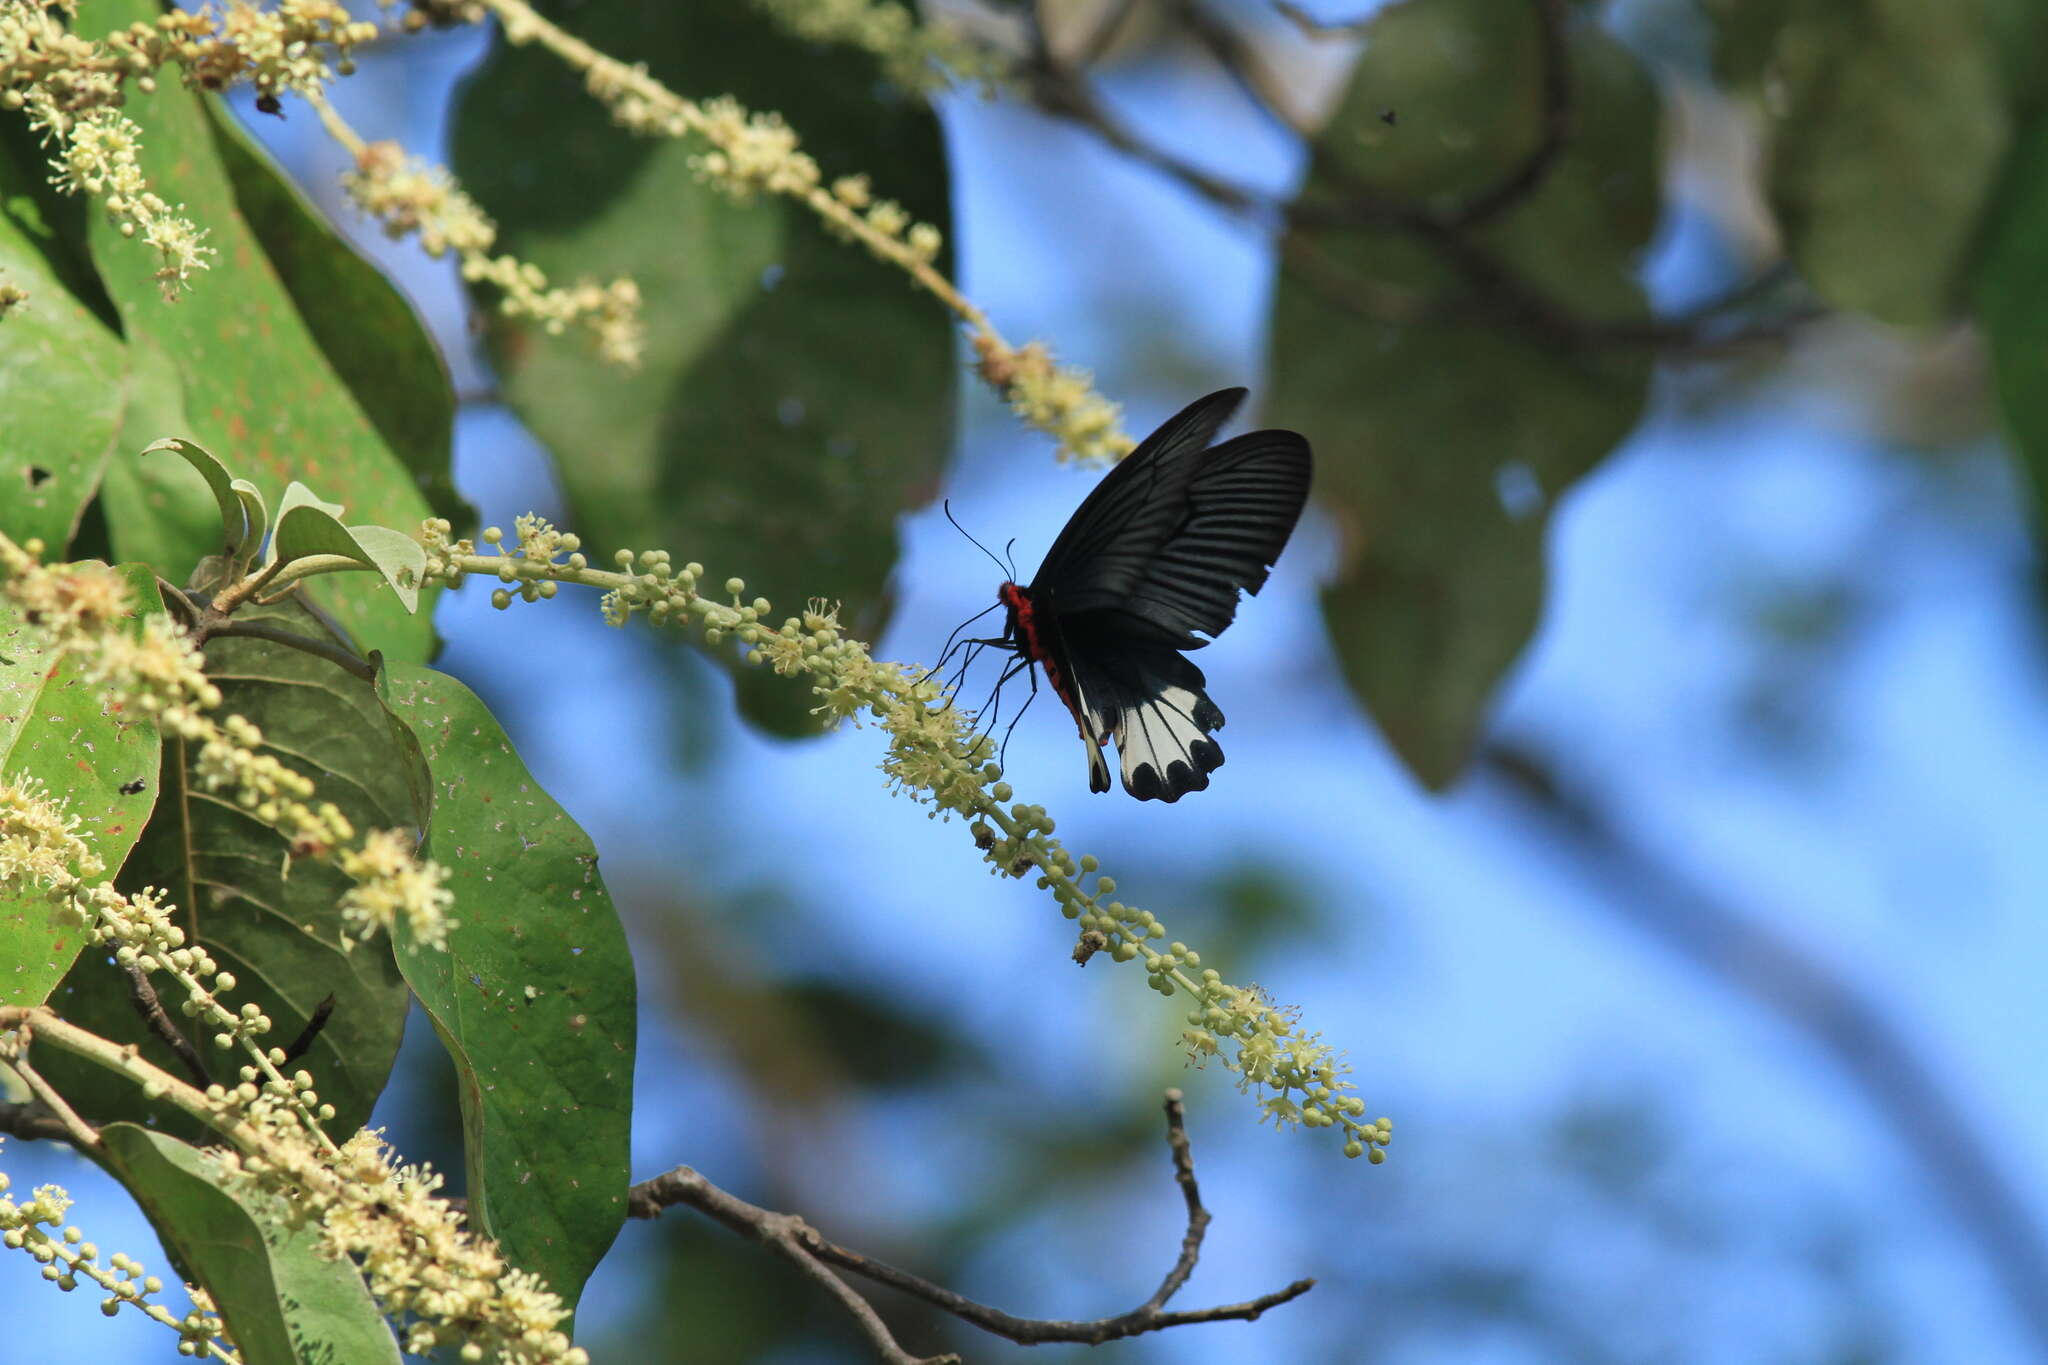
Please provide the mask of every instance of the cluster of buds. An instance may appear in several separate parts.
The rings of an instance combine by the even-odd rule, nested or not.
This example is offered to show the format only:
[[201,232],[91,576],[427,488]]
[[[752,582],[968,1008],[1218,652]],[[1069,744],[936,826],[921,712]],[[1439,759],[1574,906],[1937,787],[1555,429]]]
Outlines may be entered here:
[[949,24],[920,21],[910,6],[898,0],[754,0],[757,5],[790,32],[808,42],[841,44],[863,50],[877,58],[889,80],[912,91],[930,92],[953,82],[978,84],[987,92],[1007,77],[1010,64],[990,46],[973,42]]
[[876,724],[889,738],[881,769],[896,789],[931,808],[932,818],[963,817],[992,872],[1013,878],[1032,875],[1081,931],[1086,948],[1121,962],[1143,960],[1152,988],[1191,1000],[1185,1040],[1196,1059],[1214,1058],[1236,1073],[1241,1088],[1260,1095],[1266,1115],[1279,1123],[1342,1129],[1346,1154],[1381,1161],[1392,1130],[1385,1119],[1368,1121],[1337,1053],[1256,989],[1229,984],[1183,943],[1159,944],[1167,931],[1156,915],[1112,898],[1117,886],[1092,856],[1076,856],[1054,838],[1054,822],[1042,807],[1017,803],[972,715],[955,708],[949,692],[926,672],[875,658],[861,642],[846,635],[828,604],[816,600],[778,625],[768,599],[748,596],[744,580],[727,578],[720,593],[703,591],[708,572],[697,562],[676,566],[666,552],[618,550],[613,571],[592,567],[575,537],[532,515],[516,521],[513,549],[498,527],[482,532],[487,555],[441,520],[425,522],[426,579],[456,586],[475,573],[501,581],[492,598],[499,607],[551,597],[563,581],[602,590],[605,620],[616,626],[644,613],[653,624],[695,629],[708,644],[737,643],[748,661],[809,682],[827,719]]
[[343,176],[344,188],[356,205],[377,221],[392,238],[415,236],[431,257],[455,252],[465,280],[489,284],[499,291],[501,314],[537,322],[548,334],[559,335],[574,323],[590,329],[602,358],[627,369],[639,363],[645,342],[637,284],[622,278],[605,285],[587,281],[564,287],[553,287],[539,267],[509,255],[491,253],[497,239],[497,226],[442,168],[409,156],[395,142],[362,143],[322,101],[317,107],[330,126],[354,144],[356,168]]
[[129,83],[148,94],[161,67],[176,64],[189,85],[213,91],[246,84],[256,89],[259,108],[275,112],[283,92],[316,95],[335,75],[352,71],[354,47],[376,37],[376,25],[357,21],[337,0],[285,0],[268,8],[245,0],[229,0],[221,10],[172,10],[152,22],[131,24],[93,42],[71,31],[74,0],[0,0],[0,108],[23,111],[54,151],[52,183],[64,191],[96,197],[123,236],[138,237],[159,254],[158,284],[166,300],[175,300],[196,272],[208,268],[214,250],[204,244],[205,232],[152,189],[142,167],[142,131],[120,111]]
[[100,1309],[111,1318],[126,1304],[178,1332],[178,1354],[233,1360],[237,1357],[226,1344],[221,1320],[209,1297],[197,1286],[185,1285],[193,1307],[180,1318],[152,1299],[164,1290],[164,1282],[127,1254],[117,1251],[102,1262],[101,1248],[85,1239],[82,1229],[64,1222],[73,1203],[65,1189],[49,1183],[36,1188],[26,1202],[9,1198],[10,1178],[0,1170],[0,1246],[24,1252],[41,1264],[43,1277],[64,1292],[76,1289],[82,1277],[106,1292]]
[[1088,371],[1056,365],[1046,345],[1035,341],[1013,349],[988,333],[975,336],[976,371],[994,388],[1006,395],[1017,416],[1058,439],[1057,457],[1088,462],[1114,462],[1135,449],[1135,443],[1120,428],[1120,408],[1098,392]]
[[338,1148],[322,1148],[277,1096],[257,1092],[243,1115],[235,1148],[220,1157],[232,1185],[278,1199],[294,1219],[317,1226],[324,1254],[356,1264],[383,1312],[401,1323],[404,1351],[423,1357],[445,1347],[462,1360],[491,1360],[506,1365],[588,1365],[588,1355],[561,1330],[570,1310],[536,1275],[510,1268],[492,1243],[467,1231],[463,1216],[438,1194],[442,1178],[426,1166],[401,1165],[378,1131],[360,1130]]

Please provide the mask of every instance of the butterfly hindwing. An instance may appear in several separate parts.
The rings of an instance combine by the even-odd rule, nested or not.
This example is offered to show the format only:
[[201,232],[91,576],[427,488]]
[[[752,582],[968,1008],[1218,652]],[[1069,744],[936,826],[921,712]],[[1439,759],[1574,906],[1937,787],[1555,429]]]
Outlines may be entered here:
[[1102,739],[1115,740],[1125,791],[1139,799],[1173,802],[1187,792],[1208,787],[1208,773],[1223,765],[1224,754],[1212,734],[1224,725],[1223,711],[1206,695],[1204,675],[1195,664],[1170,646],[1133,640],[1109,614],[1089,614],[1064,622],[1065,674],[1074,697],[1076,717],[1084,739],[1092,740],[1091,790],[1108,790],[1107,770],[1098,753]]

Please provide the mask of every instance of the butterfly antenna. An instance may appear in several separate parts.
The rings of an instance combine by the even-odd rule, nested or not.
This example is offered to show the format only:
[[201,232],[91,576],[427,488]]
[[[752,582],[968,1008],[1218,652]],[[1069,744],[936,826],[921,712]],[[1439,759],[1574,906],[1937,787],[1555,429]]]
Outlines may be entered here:
[[1004,557],[1006,570],[1010,581],[1014,582],[1018,575],[1015,567],[1013,553],[1016,538],[1012,537],[1006,544]]
[[1000,569],[1004,570],[1006,577],[1013,581],[1015,576],[1014,568],[998,558],[968,532],[953,516],[950,510],[950,500],[944,500],[941,505],[948,522],[982,552]]

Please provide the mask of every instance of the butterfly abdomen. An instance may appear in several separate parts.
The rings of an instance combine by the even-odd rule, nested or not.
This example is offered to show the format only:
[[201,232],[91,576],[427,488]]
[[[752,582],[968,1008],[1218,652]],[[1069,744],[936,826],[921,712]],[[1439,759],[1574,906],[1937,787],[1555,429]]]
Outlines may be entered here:
[[[1005,582],[999,586],[999,599],[1011,614],[1008,634],[1014,641],[1019,652],[1027,659],[1043,668],[1049,684],[1079,723],[1079,710],[1069,682],[1060,666],[1057,654],[1050,648],[1044,634],[1049,623],[1041,615],[1029,591],[1012,582]],[[1082,727],[1082,736],[1087,739],[1086,730]]]

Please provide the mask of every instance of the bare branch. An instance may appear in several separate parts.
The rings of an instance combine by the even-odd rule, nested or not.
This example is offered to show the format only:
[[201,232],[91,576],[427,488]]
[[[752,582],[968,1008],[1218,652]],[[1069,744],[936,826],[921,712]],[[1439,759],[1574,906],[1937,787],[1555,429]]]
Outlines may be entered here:
[[122,968],[128,978],[131,1003],[148,1028],[172,1050],[195,1083],[203,1090],[213,1082],[203,1058],[194,1045],[169,1017],[145,970],[140,965],[124,964]]
[[1189,30],[1244,93],[1261,110],[1297,136],[1308,137],[1310,132],[1289,109],[1281,76],[1270,69],[1240,31],[1210,11],[1201,0],[1182,0],[1181,11]]
[[1322,20],[1309,13],[1301,6],[1288,0],[1274,0],[1273,9],[1294,24],[1303,34],[1315,39],[1341,39],[1361,36],[1370,25],[1370,18],[1357,20]]
[[1172,1089],[1166,1094],[1167,1142],[1189,1217],[1179,1256],[1149,1300],[1124,1314],[1093,1320],[1026,1319],[982,1305],[924,1279],[831,1242],[795,1216],[763,1210],[722,1191],[693,1169],[682,1166],[633,1187],[629,1195],[630,1214],[640,1218],[657,1218],[665,1208],[680,1204],[690,1206],[735,1230],[809,1263],[806,1273],[822,1274],[866,1328],[873,1309],[825,1266],[835,1266],[910,1295],[992,1333],[1025,1345],[1064,1343],[1098,1344],[1177,1326],[1209,1322],[1258,1319],[1265,1311],[1305,1294],[1315,1283],[1307,1278],[1252,1300],[1197,1310],[1167,1311],[1163,1306],[1182,1288],[1197,1262],[1211,1216],[1201,1202],[1185,1130],[1182,1093]]
[[301,1057],[308,1051],[324,1030],[335,1007],[336,997],[331,991],[317,1006],[299,1035],[285,1048],[280,1066],[288,1065]]
[[1566,0],[1533,0],[1538,27],[1542,82],[1541,132],[1537,145],[1523,161],[1492,187],[1482,192],[1442,219],[1446,226],[1464,230],[1479,226],[1533,193],[1556,164],[1567,145],[1574,121],[1566,27],[1568,18]]
[[0,1103],[0,1132],[27,1140],[69,1142],[73,1140],[73,1133],[60,1118],[39,1103]]
[[[1074,60],[1078,66],[1087,67],[1095,65],[1104,58],[1136,9],[1135,0],[1117,0],[1098,22],[1081,45]],[[1042,17],[1036,5],[1030,6],[1030,22],[1036,35],[1043,38]]]
[[[1649,349],[1671,359],[1698,359],[1785,338],[1821,311],[1807,303],[1744,326],[1722,326],[1736,301],[1754,297],[1754,282],[1741,286],[1728,298],[1674,318],[1601,318],[1584,316],[1548,296],[1469,234],[1535,192],[1561,158],[1575,124],[1566,36],[1567,10],[1564,0],[1535,0],[1543,52],[1542,134],[1530,154],[1492,186],[1451,210],[1440,210],[1388,194],[1332,160],[1319,161],[1318,174],[1330,191],[1290,204],[1224,179],[1166,152],[1131,132],[1095,97],[1083,73],[1061,63],[1042,42],[1036,45],[1024,72],[1037,107],[1088,128],[1112,147],[1179,181],[1217,206],[1278,228],[1405,233],[1433,251],[1470,289],[1466,297],[1439,299],[1358,276],[1301,231],[1284,231],[1279,245],[1284,267],[1347,310],[1369,319],[1403,325],[1470,318],[1508,323],[1563,347]],[[1210,42],[1227,67],[1235,58]]]
[[55,1119],[64,1139],[84,1152],[96,1151],[101,1145],[99,1134],[79,1116],[57,1090],[32,1067],[26,1057],[32,1038],[31,1029],[24,1024],[18,1029],[15,1040],[0,1058],[26,1084],[41,1108]]
[[956,1354],[922,1359],[903,1351],[869,1303],[824,1263],[817,1251],[823,1239],[797,1216],[764,1209],[721,1190],[689,1167],[681,1166],[631,1188],[628,1207],[632,1217],[655,1218],[666,1208],[680,1203],[694,1208],[740,1234],[767,1245],[828,1292],[846,1308],[885,1361],[893,1365],[938,1365],[959,1360]]

